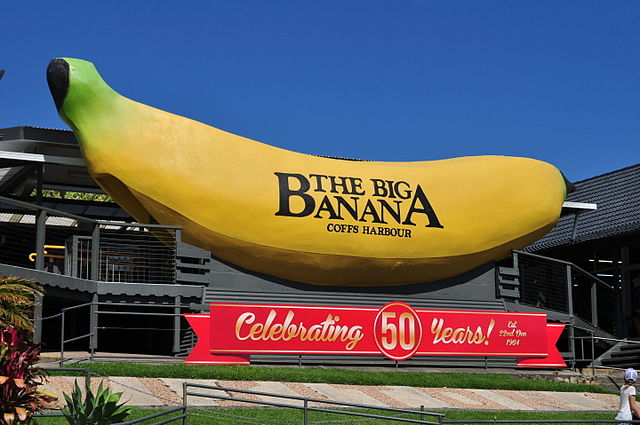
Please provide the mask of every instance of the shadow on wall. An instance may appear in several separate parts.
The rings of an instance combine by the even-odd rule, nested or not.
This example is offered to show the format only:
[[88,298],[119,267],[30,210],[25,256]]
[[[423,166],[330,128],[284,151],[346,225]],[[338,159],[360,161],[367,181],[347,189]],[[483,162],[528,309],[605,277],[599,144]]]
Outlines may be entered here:
[[243,286],[254,286],[263,289],[278,292],[285,288],[306,292],[358,293],[375,294],[398,294],[407,295],[422,294],[426,295],[457,287],[465,284],[478,285],[487,285],[487,279],[491,279],[492,295],[495,283],[494,273],[495,269],[495,262],[488,263],[454,277],[437,281],[397,286],[348,287],[332,286],[323,286],[300,283],[253,272],[223,261],[216,259],[213,268],[214,287],[218,289],[241,290],[249,290]]

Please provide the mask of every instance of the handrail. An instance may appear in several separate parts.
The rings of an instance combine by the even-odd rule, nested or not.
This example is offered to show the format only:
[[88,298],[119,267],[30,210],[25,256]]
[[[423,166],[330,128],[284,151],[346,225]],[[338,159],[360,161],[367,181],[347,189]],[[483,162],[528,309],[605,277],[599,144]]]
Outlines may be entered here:
[[41,210],[56,216],[60,216],[70,218],[82,222],[86,222],[101,225],[128,227],[160,228],[179,230],[183,228],[179,226],[175,226],[155,224],[149,224],[133,222],[118,222],[103,220],[98,220],[69,213],[40,205],[36,205],[31,203],[11,198],[0,196],[0,202],[36,211]]
[[[408,409],[404,409],[382,406],[377,406],[311,398],[291,395],[271,393],[233,388],[207,385],[183,382],[183,401],[186,406],[186,397],[189,395],[206,398],[226,400],[235,400],[255,404],[260,404],[278,407],[292,408],[302,410],[320,411],[324,412],[349,415],[361,416],[370,418],[385,419],[403,422],[418,423],[434,425],[439,425],[442,421],[445,415],[440,413]],[[331,409],[318,408],[308,406],[309,402],[328,404],[340,406],[376,410],[425,416],[432,416],[437,418],[438,422],[427,421],[420,419],[415,419],[392,417],[372,414],[368,414]],[[304,407],[261,400],[240,399],[232,396],[206,394],[187,392],[189,387],[215,390],[230,393],[238,393],[302,401],[304,402]]]
[[123,422],[114,423],[113,425],[131,425],[139,423],[144,421],[173,413],[180,411],[183,411],[183,415],[175,416],[177,417],[170,418],[170,420],[157,423],[158,424],[163,423],[167,423],[176,420],[185,418],[186,416],[185,409],[186,411],[186,406],[181,406],[166,410],[140,418],[134,420]]
[[519,254],[550,261],[571,266],[581,272],[588,275],[595,281],[610,290],[614,290],[615,288],[592,274],[573,263],[565,260],[562,260],[531,253],[519,250],[513,250],[513,252]]
[[84,307],[89,306],[90,306],[95,303],[90,302],[89,303],[85,303],[76,305],[75,306],[67,307],[61,309],[61,312],[73,310]]
[[[220,400],[231,401],[240,401],[244,403],[264,405],[265,406],[289,408],[301,410],[340,414],[354,416],[365,417],[375,419],[381,419],[413,423],[417,423],[431,425],[440,425],[440,422],[425,421],[421,419],[417,419],[394,417],[341,410],[308,406],[308,402],[312,399],[300,400],[305,402],[305,407],[262,400],[241,399],[237,397],[229,396],[214,396],[209,394],[186,392],[186,395],[189,395]],[[367,406],[347,403],[346,406],[360,408],[388,410],[378,406]],[[431,412],[414,411],[398,409],[402,413],[412,413],[422,415],[429,415]],[[280,394],[273,394],[265,393],[271,398],[284,397]],[[324,403],[331,404],[345,404],[335,401],[324,401]]]
[[50,316],[42,317],[35,317],[34,316],[33,321],[41,321],[50,319],[61,316],[63,314],[61,313],[57,313]]
[[[583,356],[581,360],[586,361],[591,360],[592,374],[595,380],[595,363],[596,359],[595,354],[595,348],[594,344],[596,340],[601,341],[605,341],[609,343],[640,344],[640,340],[611,338],[605,337],[595,336],[595,330],[589,329],[573,325],[569,325],[574,329],[580,330],[590,334],[586,336],[576,336],[572,334],[568,337],[574,341],[580,341],[582,349],[582,354]],[[584,352],[584,341],[591,341],[591,357],[585,357]],[[623,370],[620,368],[612,367],[601,365],[597,367],[602,368],[616,370]]]
[[[635,340],[623,339],[600,337],[594,335],[592,336],[579,336],[577,337],[575,336],[572,338],[577,339],[589,339],[593,338],[595,340],[599,340],[612,342],[634,344],[640,344],[640,341]],[[588,332],[590,331],[585,329],[583,329]],[[589,332],[592,334],[595,332]]]
[[574,264],[565,260],[558,259],[550,257],[548,257],[537,254],[530,253],[525,251],[517,250],[513,250],[512,252],[529,256],[536,258],[547,260],[550,260],[554,262],[561,263],[559,264],[571,265],[573,266]]
[[[421,419],[417,419],[394,417],[372,414],[325,408],[312,407],[307,405],[311,399],[301,400],[305,402],[305,406],[299,406],[260,400],[242,399],[231,396],[215,396],[207,394],[186,392],[187,395],[230,401],[240,401],[244,403],[264,405],[265,406],[289,408],[294,409],[347,415],[363,417],[374,419],[382,419],[403,422],[415,423],[431,425],[440,425],[440,422],[425,421]],[[386,408],[378,406],[367,406],[347,403],[346,406],[360,408],[387,410]],[[419,415],[430,415],[430,412],[414,411],[398,409],[400,413],[413,413]],[[273,394],[265,393],[267,396],[275,398],[284,396],[280,394]],[[324,403],[331,404],[344,404],[344,403],[333,401],[324,401]]]
[[90,333],[89,333],[79,336],[70,339],[64,340],[64,342],[65,344],[71,342],[72,342],[85,338],[93,336],[95,334],[92,332]]

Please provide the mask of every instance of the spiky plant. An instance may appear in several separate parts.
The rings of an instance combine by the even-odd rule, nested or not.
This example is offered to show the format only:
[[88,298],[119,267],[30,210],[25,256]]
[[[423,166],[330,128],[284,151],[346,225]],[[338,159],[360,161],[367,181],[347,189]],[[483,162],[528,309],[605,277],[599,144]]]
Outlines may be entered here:
[[35,295],[43,295],[43,290],[35,281],[16,277],[0,277],[0,328],[14,328],[24,332],[27,335],[33,331],[33,323],[32,319],[35,302]]
[[61,411],[70,425],[106,425],[121,422],[129,415],[131,408],[124,405],[124,403],[118,404],[122,395],[122,392],[115,393],[111,393],[109,388],[103,387],[101,382],[94,396],[88,385],[85,388],[86,395],[83,401],[82,396],[82,392],[76,380],[74,389],[71,395],[63,394],[67,404]]
[[32,344],[23,340],[17,329],[0,329],[0,413],[0,425],[9,425],[28,422],[34,413],[42,409],[47,402],[52,401],[53,397],[38,391],[37,387],[43,383],[46,377],[46,372],[35,365],[39,360],[41,344]]

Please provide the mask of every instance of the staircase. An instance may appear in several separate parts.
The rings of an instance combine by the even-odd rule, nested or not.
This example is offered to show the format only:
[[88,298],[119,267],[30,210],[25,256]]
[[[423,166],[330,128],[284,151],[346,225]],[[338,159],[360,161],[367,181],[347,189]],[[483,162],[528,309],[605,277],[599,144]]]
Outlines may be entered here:
[[602,366],[610,368],[616,368],[625,369],[629,367],[637,367],[640,363],[640,341],[625,341],[618,343],[610,350],[605,353],[594,362],[594,366]]
[[180,340],[179,351],[174,356],[180,357],[184,357],[188,356],[193,349],[197,341],[197,337],[191,328],[183,330],[181,334]]

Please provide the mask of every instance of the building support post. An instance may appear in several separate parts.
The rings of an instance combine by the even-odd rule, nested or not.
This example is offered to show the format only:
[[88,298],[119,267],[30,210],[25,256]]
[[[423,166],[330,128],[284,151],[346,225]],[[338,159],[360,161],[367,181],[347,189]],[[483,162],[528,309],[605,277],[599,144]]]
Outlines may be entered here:
[[591,281],[591,320],[592,324],[596,327],[598,327],[598,313],[597,290],[597,285],[595,281]]
[[100,224],[95,222],[93,229],[91,239],[91,271],[90,276],[91,280],[98,281],[100,280]]
[[177,295],[174,302],[175,308],[174,306],[174,311],[175,317],[174,315],[173,337],[174,337],[173,342],[173,354],[178,355],[180,348],[180,341],[181,319],[180,315],[181,311],[180,305],[181,307],[181,296]]
[[[36,254],[35,269],[38,270],[44,270],[45,266],[44,252],[44,248],[46,237],[46,224],[47,214],[45,210],[38,209],[36,213],[36,245],[35,250]],[[34,329],[33,340],[35,344],[41,342],[42,336],[42,321],[44,296],[37,295],[34,300],[35,304],[34,309]],[[38,182],[39,187],[37,191],[38,195],[38,204],[41,200],[42,186],[42,167],[38,167]]]
[[180,247],[182,243],[181,240],[182,234],[181,229],[174,229],[174,244],[173,267],[174,274],[173,277],[174,283],[177,283],[178,277],[178,258],[180,255]]
[[45,266],[44,252],[44,248],[46,236],[46,223],[47,215],[46,211],[42,210],[38,210],[36,214],[36,245],[35,249],[36,253],[35,270],[44,270]]
[[575,371],[576,354],[574,320],[573,297],[573,290],[571,265],[567,264],[566,267],[566,274],[567,296],[567,306],[569,318],[569,328],[570,350],[572,354],[572,365],[571,369]]
[[631,274],[629,270],[630,260],[630,250],[628,245],[623,245],[620,250],[620,256],[621,264],[614,259],[614,266],[617,265],[619,273],[618,272],[621,288],[621,316],[622,320],[621,333],[618,335],[629,335],[632,328],[633,304],[633,283],[631,279]]

